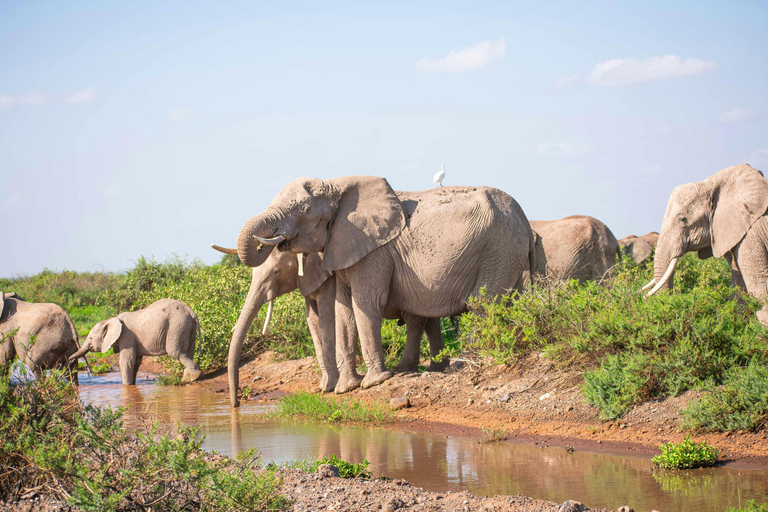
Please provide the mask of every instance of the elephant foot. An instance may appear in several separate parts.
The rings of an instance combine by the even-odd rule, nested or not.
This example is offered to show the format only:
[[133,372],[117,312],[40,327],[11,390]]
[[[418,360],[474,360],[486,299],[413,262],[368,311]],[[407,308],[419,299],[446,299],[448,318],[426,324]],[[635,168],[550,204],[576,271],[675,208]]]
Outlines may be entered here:
[[428,372],[438,372],[443,371],[450,366],[450,357],[443,357],[441,362],[437,362],[432,359],[429,366],[427,369]]
[[362,388],[365,389],[381,383],[393,377],[393,373],[389,370],[383,371],[375,371],[369,370],[365,377],[363,379],[361,385]]
[[203,372],[200,369],[194,370],[185,369],[182,377],[182,381],[191,382],[195,381],[199,379]]
[[340,376],[337,383],[335,387],[335,393],[342,394],[357,388],[360,387],[363,377],[356,374],[345,376]]
[[394,373],[399,373],[418,372],[418,362],[414,363],[403,363],[401,360],[394,369]]
[[329,375],[323,371],[319,386],[319,392],[329,393],[334,391],[339,381],[339,375]]

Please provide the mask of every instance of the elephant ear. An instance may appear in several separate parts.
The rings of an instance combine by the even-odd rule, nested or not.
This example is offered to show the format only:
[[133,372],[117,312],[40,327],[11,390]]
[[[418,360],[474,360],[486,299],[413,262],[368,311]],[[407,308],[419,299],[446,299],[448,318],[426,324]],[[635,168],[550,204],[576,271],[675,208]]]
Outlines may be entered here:
[[333,271],[349,267],[377,248],[397,237],[406,225],[405,211],[401,202],[389,184],[384,178],[368,176],[350,176],[330,180],[332,184],[340,189],[342,193],[325,248],[322,267],[327,270]]
[[742,164],[725,169],[708,178],[705,182],[709,182],[714,186],[713,203],[713,214],[711,226],[712,248],[715,257],[721,257],[739,243],[756,220],[765,214],[768,207],[768,182],[761,172],[746,164]]
[[3,292],[1,290],[0,293],[0,317],[2,317],[5,305],[5,297]]
[[123,326],[123,322],[117,318],[112,318],[105,323],[100,352],[105,353],[119,340]]
[[298,286],[301,294],[305,297],[316,290],[331,277],[333,273],[323,268],[323,253],[310,253],[306,255],[304,263],[304,275],[298,277]]

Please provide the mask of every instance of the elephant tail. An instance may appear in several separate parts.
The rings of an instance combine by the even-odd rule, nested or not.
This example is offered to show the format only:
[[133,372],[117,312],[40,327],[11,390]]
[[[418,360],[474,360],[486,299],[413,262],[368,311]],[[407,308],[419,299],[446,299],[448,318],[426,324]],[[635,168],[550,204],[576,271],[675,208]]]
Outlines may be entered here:
[[196,330],[197,338],[195,342],[194,344],[193,342],[193,356],[196,351],[198,343],[202,343],[202,336],[199,318],[198,318],[196,314],[194,316],[196,324]]

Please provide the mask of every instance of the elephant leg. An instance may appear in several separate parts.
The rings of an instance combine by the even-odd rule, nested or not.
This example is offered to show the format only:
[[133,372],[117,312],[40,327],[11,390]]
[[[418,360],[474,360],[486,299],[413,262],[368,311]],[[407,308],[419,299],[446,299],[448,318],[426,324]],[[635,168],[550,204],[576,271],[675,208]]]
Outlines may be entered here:
[[[738,265],[745,288],[750,294],[759,299],[765,299],[768,295],[768,232],[763,235],[763,231],[767,231],[763,225],[756,229],[758,222],[753,227],[744,238],[738,247],[738,252],[736,257]],[[762,325],[768,326],[768,304],[755,314]]]
[[436,362],[434,359],[445,347],[444,339],[442,335],[441,322],[440,318],[431,318],[427,320],[425,328],[427,336],[429,341],[431,361],[427,371],[442,371],[448,367],[450,363],[450,359],[448,356],[444,356],[440,362]]
[[191,356],[186,354],[183,354],[179,356],[178,360],[184,365],[185,369],[183,373],[182,380],[192,382],[197,380],[203,373],[198,364],[193,360]]
[[350,287],[337,279],[336,286],[335,323],[336,363],[339,374],[338,381],[335,389],[335,393],[344,393],[360,386],[363,379],[356,371],[356,354],[357,332],[353,311]]
[[414,315],[405,312],[401,312],[407,327],[407,333],[405,346],[400,360],[395,368],[395,372],[413,372],[418,371],[420,344],[424,330],[427,318]]
[[141,359],[137,354],[135,350],[129,349],[121,349],[119,352],[119,364],[123,385],[135,385],[138,369]]
[[328,376],[325,367],[322,350],[322,341],[320,332],[319,319],[316,302],[308,297],[305,297],[306,309],[306,319],[315,350],[317,362],[321,370],[322,374],[319,385],[319,391],[325,391],[328,381]]
[[362,353],[368,370],[361,384],[363,390],[392,378],[393,373],[385,367],[385,357],[381,340],[381,328],[383,305],[378,304],[368,297],[359,297],[353,300],[353,311],[361,342]]
[[[317,354],[318,360],[323,359],[324,380],[321,384],[321,389],[326,392],[332,392],[336,387],[339,380],[339,371],[337,367],[335,320],[336,295],[336,279],[329,279],[312,294],[317,306],[317,319],[319,330],[320,350]],[[356,331],[351,337],[353,352],[356,339]]]

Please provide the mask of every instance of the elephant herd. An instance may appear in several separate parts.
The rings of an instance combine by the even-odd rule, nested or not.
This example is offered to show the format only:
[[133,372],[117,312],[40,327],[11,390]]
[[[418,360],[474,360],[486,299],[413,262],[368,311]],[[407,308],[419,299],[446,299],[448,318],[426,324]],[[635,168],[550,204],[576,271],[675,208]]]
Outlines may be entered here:
[[[671,286],[677,260],[687,251],[698,251],[700,258],[725,256],[732,270],[732,282],[760,299],[768,296],[768,182],[761,172],[744,163],[719,172],[704,181],[678,186],[672,193],[660,232],[617,240],[605,224],[589,216],[573,216],[554,221],[529,221],[517,201],[503,191],[488,187],[441,187],[419,192],[395,192],[383,177],[350,176],[326,180],[299,178],[285,187],[262,213],[248,220],[239,232],[236,249],[213,245],[219,251],[235,255],[252,270],[252,282],[229,343],[228,370],[231,404],[238,407],[240,354],[246,334],[262,305],[269,303],[264,332],[269,325],[274,299],[297,288],[306,300],[306,316],[322,373],[319,389],[342,393],[360,386],[366,388],[393,377],[386,365],[381,340],[381,319],[401,319],[407,327],[406,346],[395,371],[411,371],[417,369],[420,339],[426,331],[433,359],[444,348],[439,319],[464,313],[468,299],[484,290],[491,297],[525,289],[537,276],[557,280],[601,280],[609,278],[622,252],[640,264],[655,253],[654,278],[646,287],[649,296]],[[185,304],[165,299],[141,311],[122,314],[96,325],[79,350],[71,321],[60,320],[60,345],[50,357],[70,366],[88,351],[117,347],[124,384],[133,384],[142,356],[168,353],[184,363],[186,380],[196,380],[202,372],[192,358],[199,321]],[[19,334],[2,337],[0,362],[13,359],[14,351],[31,367],[48,368],[53,362],[19,350]],[[21,307],[35,306],[6,293],[0,308],[0,335],[15,328],[12,320]],[[356,349],[358,336],[367,370],[364,377],[356,373]],[[441,370],[448,364],[445,357],[440,363],[432,360],[429,370]],[[768,305],[756,314],[768,326]]]

